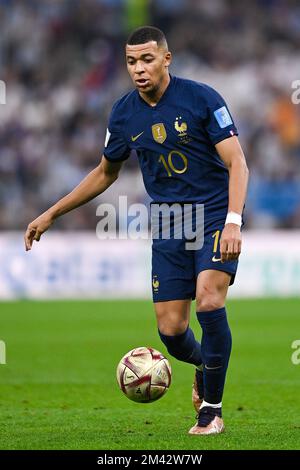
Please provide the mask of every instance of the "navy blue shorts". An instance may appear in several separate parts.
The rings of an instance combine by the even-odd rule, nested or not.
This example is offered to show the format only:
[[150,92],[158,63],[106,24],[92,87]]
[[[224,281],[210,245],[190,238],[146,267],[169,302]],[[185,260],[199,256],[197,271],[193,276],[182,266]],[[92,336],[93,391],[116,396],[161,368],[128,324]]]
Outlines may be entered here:
[[158,302],[162,301],[191,299],[195,299],[197,277],[200,272],[210,269],[217,270],[229,273],[231,276],[230,286],[234,283],[236,273],[239,260],[220,262],[220,240],[225,220],[223,219],[213,220],[205,224],[204,231],[204,242],[202,248],[198,250],[187,250],[185,246],[187,239],[153,239],[152,244],[152,284],[153,302]]

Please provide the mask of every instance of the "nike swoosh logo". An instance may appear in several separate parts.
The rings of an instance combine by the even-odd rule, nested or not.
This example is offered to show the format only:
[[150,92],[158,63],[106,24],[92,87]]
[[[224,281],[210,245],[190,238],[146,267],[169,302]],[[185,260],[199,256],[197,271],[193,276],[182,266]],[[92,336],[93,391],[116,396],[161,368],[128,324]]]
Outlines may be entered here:
[[212,259],[213,262],[217,262],[221,261],[221,258],[216,258],[214,255]]
[[137,140],[144,132],[143,130],[142,132],[135,136],[131,136],[131,139],[133,142]]

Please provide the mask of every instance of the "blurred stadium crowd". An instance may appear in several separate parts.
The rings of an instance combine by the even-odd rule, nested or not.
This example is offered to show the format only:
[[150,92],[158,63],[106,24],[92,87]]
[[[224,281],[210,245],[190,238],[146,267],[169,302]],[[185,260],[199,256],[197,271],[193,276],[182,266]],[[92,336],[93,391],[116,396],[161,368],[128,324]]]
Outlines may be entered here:
[[[74,187],[86,173],[96,166],[101,155],[109,113],[114,101],[131,89],[124,59],[124,42],[131,29],[144,24],[151,24],[164,29],[174,58],[170,73],[210,84],[224,96],[235,119],[251,173],[249,192],[246,210],[248,228],[265,227],[300,228],[300,106],[292,103],[292,82],[300,78],[300,0],[253,0],[249,1],[229,0],[71,0],[61,1],[25,0],[0,0],[0,77],[7,85],[7,104],[0,106],[0,229],[24,229],[31,220]],[[57,222],[57,228],[72,229],[94,229],[96,222],[95,206],[102,200],[117,202],[117,194],[127,194],[130,202],[147,202],[147,197],[143,188],[136,157],[132,155],[125,165],[120,178],[106,194]]]

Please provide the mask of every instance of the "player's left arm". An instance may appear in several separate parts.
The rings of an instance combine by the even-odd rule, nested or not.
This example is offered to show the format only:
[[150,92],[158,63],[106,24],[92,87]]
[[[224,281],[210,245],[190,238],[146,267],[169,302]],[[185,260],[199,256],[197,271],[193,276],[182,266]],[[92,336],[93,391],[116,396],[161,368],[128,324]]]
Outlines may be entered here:
[[[231,137],[223,140],[215,145],[217,152],[229,171],[229,192],[228,213],[232,212],[241,215],[242,213],[246,197],[248,181],[248,170],[244,154],[238,139],[235,135]],[[222,262],[236,259],[240,256],[242,242],[240,226],[236,223],[226,223],[222,232],[220,243],[220,253]]]

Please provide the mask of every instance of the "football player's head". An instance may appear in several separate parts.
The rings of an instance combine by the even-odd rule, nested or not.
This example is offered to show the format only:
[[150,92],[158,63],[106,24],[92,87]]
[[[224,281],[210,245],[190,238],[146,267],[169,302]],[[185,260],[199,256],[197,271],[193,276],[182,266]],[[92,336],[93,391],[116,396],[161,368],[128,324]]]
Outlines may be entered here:
[[127,40],[126,47],[126,59],[128,72],[134,84],[139,92],[151,94],[158,90],[161,85],[168,75],[168,68],[172,59],[164,33],[158,28],[150,26],[145,26],[139,28],[132,32]]

